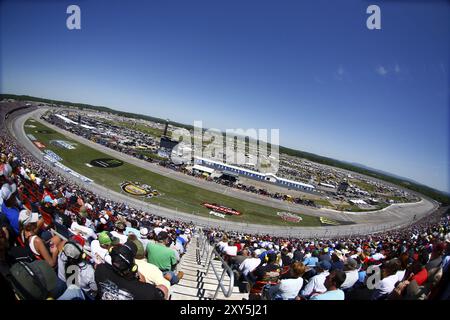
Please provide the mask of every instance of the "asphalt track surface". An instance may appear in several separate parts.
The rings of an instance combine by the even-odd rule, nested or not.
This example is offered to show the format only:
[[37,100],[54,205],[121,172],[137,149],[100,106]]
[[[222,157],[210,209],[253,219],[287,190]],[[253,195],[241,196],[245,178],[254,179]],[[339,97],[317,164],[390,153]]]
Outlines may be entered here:
[[[11,114],[6,123],[8,129],[15,139],[45,165],[51,167],[70,180],[88,190],[104,198],[124,202],[133,207],[164,217],[186,221],[202,226],[220,227],[225,230],[236,231],[258,234],[270,234],[280,236],[291,236],[309,238],[324,238],[342,236],[362,235],[390,230],[404,227],[432,213],[437,209],[439,204],[435,201],[421,195],[421,202],[406,204],[395,204],[378,211],[351,213],[325,209],[318,209],[295,204],[288,204],[279,200],[273,199],[220,185],[214,182],[207,182],[160,166],[156,164],[147,162],[108,148],[54,126],[40,119],[40,115],[44,113],[46,109],[19,111]],[[60,169],[51,165],[48,161],[43,160],[43,154],[27,137],[24,130],[24,122],[31,117],[69,138],[103,152],[121,160],[162,175],[202,188],[231,196],[245,201],[252,202],[290,212],[325,217],[335,220],[346,221],[355,223],[350,225],[313,227],[284,227],[233,222],[198,216],[187,213],[150,204],[118,192],[113,191],[95,183],[85,183]]]

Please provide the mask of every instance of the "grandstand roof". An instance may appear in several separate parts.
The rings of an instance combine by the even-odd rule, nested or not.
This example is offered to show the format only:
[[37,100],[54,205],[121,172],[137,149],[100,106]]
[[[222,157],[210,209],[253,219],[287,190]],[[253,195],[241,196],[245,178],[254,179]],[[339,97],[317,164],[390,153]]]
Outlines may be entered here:
[[277,181],[281,181],[283,182],[290,183],[302,186],[302,187],[315,189],[314,185],[307,184],[300,182],[283,178],[279,177],[272,173],[265,173],[259,172],[244,168],[227,164],[222,162],[206,158],[199,157],[195,157],[195,159],[205,161],[219,165],[221,165],[227,168],[232,169],[243,171],[264,177],[268,177],[270,176],[274,177]]
[[192,167],[193,170],[196,170],[212,174],[215,170],[208,167],[207,167],[200,165],[197,164]]

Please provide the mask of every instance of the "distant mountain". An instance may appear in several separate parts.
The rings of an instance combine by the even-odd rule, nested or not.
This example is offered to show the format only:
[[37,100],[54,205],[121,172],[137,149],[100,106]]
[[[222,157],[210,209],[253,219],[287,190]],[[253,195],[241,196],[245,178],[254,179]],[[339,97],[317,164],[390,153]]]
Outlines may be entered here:
[[[403,180],[404,182],[419,185],[424,187],[428,187],[427,186],[413,179],[394,174],[393,173],[374,168],[363,164],[352,162],[348,163],[356,167],[370,171],[376,172],[383,175],[392,177],[399,180]],[[450,195],[450,193],[435,189],[439,192],[441,192],[445,194]]]
[[350,164],[357,167],[371,171],[373,171],[384,175],[393,177],[397,179],[406,181],[411,183],[418,184],[422,184],[410,178],[408,178],[389,172],[374,168],[363,164],[352,162],[347,162]]

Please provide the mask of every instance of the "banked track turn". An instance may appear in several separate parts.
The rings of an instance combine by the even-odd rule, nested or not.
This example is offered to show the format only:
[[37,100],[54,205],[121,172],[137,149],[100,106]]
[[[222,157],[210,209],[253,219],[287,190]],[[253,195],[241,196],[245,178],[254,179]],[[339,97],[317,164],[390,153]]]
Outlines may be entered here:
[[[213,220],[147,203],[111,190],[95,183],[85,184],[58,168],[52,167],[56,171],[68,179],[86,189],[108,199],[125,202],[138,209],[147,211],[168,218],[174,218],[186,221],[191,221],[200,226],[220,227],[225,230],[261,234],[270,234],[280,236],[292,236],[310,238],[320,237],[325,238],[331,237],[374,233],[404,227],[414,222],[413,217],[417,220],[430,214],[438,208],[438,203],[423,196],[419,203],[396,205],[392,205],[382,210],[364,213],[343,213],[325,209],[295,208],[302,211],[306,214],[327,217],[336,219],[338,215],[342,220],[350,220],[356,223],[352,225],[313,227],[285,227],[242,223]],[[24,123],[30,116],[40,122],[39,116],[44,110],[28,109],[15,112],[5,121],[8,130],[16,141],[25,148],[46,166],[51,166],[48,162],[43,160],[42,154],[38,148],[34,146],[26,136],[24,129]],[[143,161],[110,149],[105,150],[120,159],[140,166],[150,170],[155,167]],[[44,124],[79,142],[104,151],[99,145],[55,127],[46,123]],[[254,197],[247,196],[242,200],[255,202]],[[274,206],[272,198],[263,200],[270,200],[267,204]]]

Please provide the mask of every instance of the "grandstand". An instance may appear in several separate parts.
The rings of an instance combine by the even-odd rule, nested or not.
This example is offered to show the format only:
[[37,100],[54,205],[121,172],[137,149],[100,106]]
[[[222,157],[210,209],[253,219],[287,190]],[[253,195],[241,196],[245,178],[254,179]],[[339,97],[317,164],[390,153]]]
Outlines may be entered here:
[[252,179],[269,183],[272,183],[279,186],[291,189],[296,189],[298,190],[311,192],[315,190],[315,187],[312,185],[283,178],[278,177],[274,174],[270,173],[263,173],[232,165],[221,162],[215,160],[199,157],[195,157],[194,162],[198,165],[205,166],[223,172],[229,172]]
[[[448,208],[444,207],[404,228],[368,235],[340,238],[306,239],[295,237],[250,234],[242,231],[223,231],[219,226],[204,228],[189,222],[159,216],[157,212],[148,212],[129,204],[103,198],[87,190],[82,182],[77,183],[62,176],[20,146],[7,129],[6,121],[11,121],[15,114],[28,112],[30,108],[3,102],[0,109],[0,161],[1,202],[0,223],[0,272],[17,299],[102,300],[117,299],[166,300],[297,300],[291,303],[299,303],[303,300],[357,300],[444,299],[449,297],[450,233]],[[368,283],[369,267],[381,269],[381,280],[372,288]],[[74,266],[75,279],[69,270]],[[223,169],[237,173],[229,167]]]

